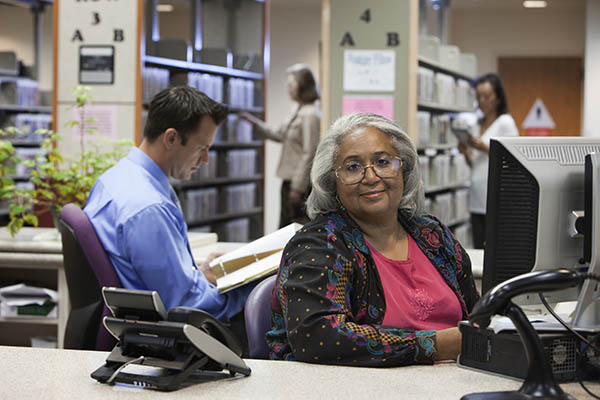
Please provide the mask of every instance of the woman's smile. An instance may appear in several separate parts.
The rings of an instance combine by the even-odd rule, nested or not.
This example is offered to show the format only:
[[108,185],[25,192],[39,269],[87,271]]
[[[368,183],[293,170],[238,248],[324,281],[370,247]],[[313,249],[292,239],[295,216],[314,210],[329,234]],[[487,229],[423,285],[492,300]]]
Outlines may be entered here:
[[365,199],[374,200],[379,199],[382,197],[383,197],[385,190],[383,189],[379,190],[373,190],[366,192],[360,194],[360,196],[367,198]]

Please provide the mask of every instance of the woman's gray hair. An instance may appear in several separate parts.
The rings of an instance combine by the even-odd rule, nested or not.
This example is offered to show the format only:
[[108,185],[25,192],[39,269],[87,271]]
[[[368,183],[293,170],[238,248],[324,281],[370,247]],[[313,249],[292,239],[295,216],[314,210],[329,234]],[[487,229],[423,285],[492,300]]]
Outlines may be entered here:
[[419,168],[419,163],[416,148],[410,137],[396,123],[376,114],[366,113],[358,113],[344,116],[337,119],[329,129],[326,135],[318,145],[311,170],[311,178],[312,190],[306,202],[308,216],[312,220],[320,214],[325,214],[339,209],[340,205],[337,196],[335,170],[334,165],[342,139],[347,135],[362,127],[373,127],[389,135],[392,139],[392,144],[403,162],[402,167],[404,188],[402,200],[399,208],[407,210],[412,216],[422,212],[424,197]]

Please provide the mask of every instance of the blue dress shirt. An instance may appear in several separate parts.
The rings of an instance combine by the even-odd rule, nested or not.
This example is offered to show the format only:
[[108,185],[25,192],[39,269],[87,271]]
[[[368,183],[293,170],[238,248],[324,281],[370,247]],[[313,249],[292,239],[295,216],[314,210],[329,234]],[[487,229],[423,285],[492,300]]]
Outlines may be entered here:
[[135,146],[127,156],[99,177],[91,191],[84,211],[93,225],[100,240],[108,254],[125,289],[157,290],[167,310],[176,306],[190,306],[204,310],[221,320],[227,320],[242,310],[247,296],[254,285],[249,285],[221,295],[214,285],[208,282],[201,271],[197,269],[190,250],[187,235],[187,228],[182,211],[166,174],[151,158]]

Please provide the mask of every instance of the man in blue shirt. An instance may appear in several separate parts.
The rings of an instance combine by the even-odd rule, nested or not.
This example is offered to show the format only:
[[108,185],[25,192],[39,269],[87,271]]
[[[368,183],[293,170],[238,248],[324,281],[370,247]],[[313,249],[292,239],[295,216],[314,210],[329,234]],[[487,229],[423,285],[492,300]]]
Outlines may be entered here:
[[176,195],[169,182],[169,177],[187,180],[200,165],[208,163],[208,151],[213,141],[218,126],[226,118],[227,108],[194,89],[187,87],[172,87],[161,92],[151,101],[143,138],[139,148],[134,147],[127,156],[99,177],[91,191],[84,211],[88,216],[109,256],[124,287],[143,290],[157,290],[167,309],[177,306],[189,306],[201,309],[222,320],[226,321],[242,310],[247,296],[252,287],[248,286],[223,294],[219,293],[215,286],[215,276],[206,263],[199,267],[194,263],[187,237],[187,226]]

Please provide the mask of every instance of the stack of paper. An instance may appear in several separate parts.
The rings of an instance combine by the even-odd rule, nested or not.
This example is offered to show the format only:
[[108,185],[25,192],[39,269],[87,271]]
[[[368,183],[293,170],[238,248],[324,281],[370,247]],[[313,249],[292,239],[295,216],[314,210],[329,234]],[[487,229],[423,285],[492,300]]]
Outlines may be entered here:
[[283,249],[288,242],[303,225],[293,223],[279,230],[254,241],[242,247],[215,259],[210,264],[217,277],[217,287],[220,292],[225,292],[246,284],[253,281],[261,279],[276,272],[280,262]]
[[218,241],[218,235],[215,233],[209,232],[211,233],[199,232],[188,232],[188,238],[189,244],[191,249],[193,249],[215,243]]
[[24,284],[11,285],[0,289],[0,317],[34,317],[57,318],[57,292],[51,289],[28,286]]

